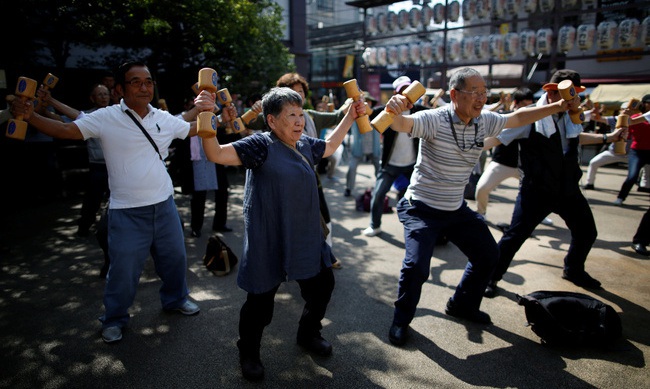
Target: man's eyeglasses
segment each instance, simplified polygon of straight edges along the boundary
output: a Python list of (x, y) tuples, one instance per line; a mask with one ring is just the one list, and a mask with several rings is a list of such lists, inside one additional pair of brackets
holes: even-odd
[(487, 98), (488, 94), (489, 96), (489, 91), (487, 90), (481, 92), (477, 91), (467, 91), (456, 89), (456, 91), (463, 93), (470, 94), (474, 99), (478, 100)]
[(149, 79), (142, 80), (138, 79), (132, 79), (134, 80), (126, 81), (126, 84), (128, 84), (136, 88), (141, 88), (143, 84), (146, 88), (150, 88), (154, 86), (155, 82), (153, 80)]

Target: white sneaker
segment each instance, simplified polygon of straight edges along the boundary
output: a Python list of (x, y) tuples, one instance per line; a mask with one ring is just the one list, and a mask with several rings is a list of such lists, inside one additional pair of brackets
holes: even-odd
[(544, 225), (549, 225), (547, 226), (553, 225), (553, 223), (552, 219), (551, 219), (547, 217), (545, 217), (542, 221), (541, 223)]
[(619, 205), (619, 206), (623, 204), (623, 200), (621, 198), (617, 198), (614, 202), (613, 204), (615, 205)]
[(373, 237), (381, 233), (382, 232), (381, 228), (375, 228), (369, 227), (364, 230), (363, 230), (362, 234), (369, 237)]

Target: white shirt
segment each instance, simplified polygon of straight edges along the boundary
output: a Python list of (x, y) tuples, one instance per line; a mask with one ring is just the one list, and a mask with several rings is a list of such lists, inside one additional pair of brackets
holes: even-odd
[[(173, 186), (165, 165), (141, 130), (125, 112), (128, 108), (123, 100), (118, 104), (97, 110), (80, 118), (75, 121), (85, 139), (100, 137), (108, 171), (110, 194), (109, 208), (114, 209), (140, 207), (160, 203), (173, 194)], [(174, 138), (186, 138), (190, 129), (190, 123), (149, 105), (147, 114), (144, 119), (132, 110), (133, 116), (141, 122), (156, 144), (163, 159), (168, 156), (168, 148)]]

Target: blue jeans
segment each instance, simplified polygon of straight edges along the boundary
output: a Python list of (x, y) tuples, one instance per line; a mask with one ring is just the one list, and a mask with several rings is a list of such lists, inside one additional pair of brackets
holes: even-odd
[(617, 197), (623, 200), (625, 200), (633, 186), (636, 184), (641, 170), (646, 164), (650, 164), (650, 150), (642, 150), (630, 149), (628, 153), (628, 176), (622, 185), (619, 193)]
[(394, 323), (401, 326), (409, 324), (413, 319), (421, 294), (422, 286), (430, 276), (430, 264), (437, 238), (442, 232), (469, 258), (462, 277), (451, 300), (459, 310), (470, 311), (479, 310), (483, 294), (498, 258), (498, 249), (496, 243), (482, 217), (468, 207), (466, 202), (456, 211), (443, 211), (432, 208), (419, 201), (402, 198), (399, 202), (397, 208), (399, 219), (403, 224), (406, 251), (401, 270), (398, 288), (398, 297), (395, 303)]
[(381, 225), (381, 220), (384, 208), (384, 199), (394, 182), (400, 174), (404, 174), (409, 179), (413, 171), (414, 165), (400, 167), (387, 164), (381, 168), (377, 174), (375, 186), (372, 194), (371, 207), (371, 220), (370, 227), (375, 228), (379, 228)]
[(154, 261), (156, 272), (162, 281), (162, 285), (159, 291), (163, 309), (175, 309), (184, 304), (189, 293), (186, 282), (187, 261), (182, 228), (177, 210), (171, 195), (168, 200), (148, 206), (123, 209), (110, 209), (108, 213), (108, 240), (110, 264), (105, 286), (104, 297), (105, 314), (100, 318), (103, 328), (114, 326), (124, 327), (128, 322), (129, 318), (128, 310), (133, 303), (141, 274), (146, 260), (151, 255)]

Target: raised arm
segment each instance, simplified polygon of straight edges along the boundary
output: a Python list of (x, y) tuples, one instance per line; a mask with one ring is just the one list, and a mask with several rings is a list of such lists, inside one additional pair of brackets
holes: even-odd
[(341, 144), (347, 133), (352, 125), (353, 121), (358, 117), (362, 116), (366, 112), (366, 108), (362, 99), (351, 104), (345, 115), (334, 130), (326, 139), (326, 148), (323, 157), (325, 158), (331, 156)]
[(504, 128), (509, 128), (520, 127), (537, 121), (547, 116), (564, 111), (574, 106), (579, 107), (579, 97), (570, 102), (564, 100), (560, 100), (554, 103), (542, 106), (527, 107), (521, 108), (513, 112), (505, 115), (508, 118)]
[(84, 140), (83, 136), (77, 125), (74, 122), (66, 123), (56, 120), (47, 118), (34, 112), (33, 101), (27, 101), (23, 102), (19, 99), (15, 99), (12, 103), (11, 111), (14, 116), (23, 115), (25, 120), (31, 125), (41, 132), (49, 136), (60, 139)]

